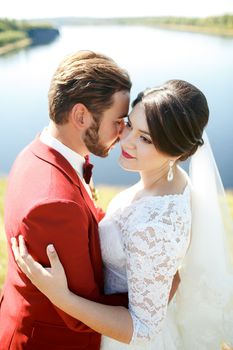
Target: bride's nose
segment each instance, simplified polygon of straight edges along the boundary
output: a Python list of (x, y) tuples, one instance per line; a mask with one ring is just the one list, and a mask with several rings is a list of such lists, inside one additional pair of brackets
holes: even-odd
[(133, 138), (133, 134), (131, 130), (127, 129), (127, 127), (124, 127), (120, 136), (120, 141), (121, 145), (125, 145), (123, 146), (129, 149), (133, 149), (135, 147), (135, 143)]

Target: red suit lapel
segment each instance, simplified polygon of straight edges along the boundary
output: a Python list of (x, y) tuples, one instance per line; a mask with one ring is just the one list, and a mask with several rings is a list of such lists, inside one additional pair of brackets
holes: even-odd
[(98, 224), (98, 216), (96, 208), (94, 203), (90, 196), (87, 192), (82, 182), (74, 169), (71, 165), (66, 159), (63, 155), (54, 149), (44, 144), (37, 137), (30, 146), (31, 151), (39, 158), (53, 165), (61, 170), (71, 181), (75, 185), (79, 188), (83, 197), (85, 201), (92, 213)]

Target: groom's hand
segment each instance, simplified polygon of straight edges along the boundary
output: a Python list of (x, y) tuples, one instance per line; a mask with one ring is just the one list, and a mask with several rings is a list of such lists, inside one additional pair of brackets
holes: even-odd
[(59, 301), (62, 297), (63, 292), (65, 294), (68, 290), (67, 280), (64, 269), (60, 261), (56, 251), (53, 245), (51, 244), (47, 246), (47, 254), (51, 267), (49, 268), (44, 268), (41, 264), (34, 260), (28, 252), (23, 236), (19, 235), (18, 241), (15, 237), (11, 238), (12, 249), (16, 262), (18, 266), (38, 289), (50, 299), (53, 303), (59, 307)]

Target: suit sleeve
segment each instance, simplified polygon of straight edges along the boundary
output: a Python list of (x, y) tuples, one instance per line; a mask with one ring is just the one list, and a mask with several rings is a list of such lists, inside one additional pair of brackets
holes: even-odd
[[(61, 200), (63, 201), (46, 202), (38, 205), (32, 209), (24, 219), (22, 224), (21, 231), (25, 238), (31, 255), (44, 266), (49, 266), (49, 261), (46, 254), (46, 245), (53, 243), (57, 251), (66, 273), (69, 287), (73, 292), (88, 299), (114, 305), (125, 305), (125, 297), (120, 295), (115, 297), (110, 298), (100, 295), (98, 286), (95, 281), (89, 249), (89, 226), (90, 222), (88, 215), (82, 207), (75, 202)], [(68, 327), (75, 331), (88, 332), (92, 331), (89, 327), (55, 307), (56, 310)]]

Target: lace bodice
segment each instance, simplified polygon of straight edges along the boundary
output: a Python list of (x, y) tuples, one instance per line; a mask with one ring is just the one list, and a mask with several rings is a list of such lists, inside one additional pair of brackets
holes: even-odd
[(131, 344), (140, 344), (152, 340), (161, 330), (166, 313), (169, 294), (173, 278), (185, 255), (190, 241), (191, 216), (190, 201), (190, 190), (187, 185), (183, 194), (163, 196), (149, 196), (133, 201), (135, 187), (122, 192), (110, 203), (106, 216), (100, 223), (100, 237), (102, 254), (105, 271), (105, 291), (107, 294), (129, 291), (129, 311), (133, 320), (134, 330)]

